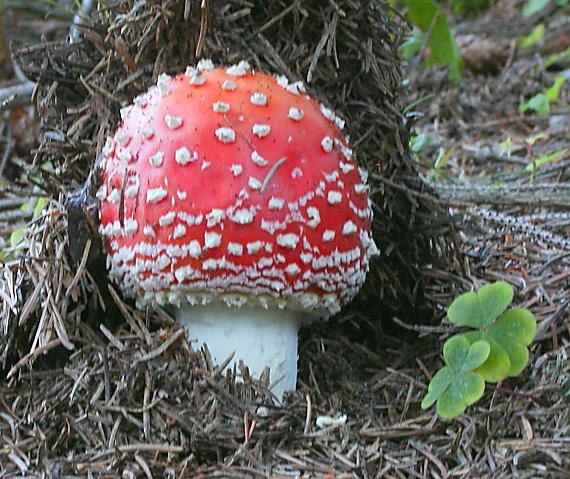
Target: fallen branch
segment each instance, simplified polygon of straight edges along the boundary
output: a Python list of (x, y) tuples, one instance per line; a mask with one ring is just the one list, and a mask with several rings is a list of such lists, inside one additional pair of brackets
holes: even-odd
[(468, 204), (485, 205), (502, 205), (506, 206), (523, 205), (537, 207), (570, 207), (570, 183), (541, 183), (541, 184), (486, 186), (460, 185), (435, 185), (434, 187), (441, 199), (451, 205), (463, 205)]
[(27, 82), (16, 85), (0, 89), (0, 111), (16, 108), (30, 103), (35, 86), (35, 82)]

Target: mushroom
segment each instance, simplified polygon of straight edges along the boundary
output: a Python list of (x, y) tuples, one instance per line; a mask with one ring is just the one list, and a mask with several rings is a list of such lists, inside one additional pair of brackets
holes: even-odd
[(295, 389), (297, 370), (297, 334), (300, 326), (309, 320), (332, 316), (354, 297), (365, 280), (371, 256), (378, 253), (371, 234), (372, 211), (366, 184), (366, 172), (359, 168), (342, 130), (345, 122), (306, 93), (301, 82), (289, 83), (286, 78), (253, 71), (246, 61), (223, 69), (204, 59), (178, 76), (160, 75), (157, 84), (122, 111), (123, 121), (112, 139), (108, 139), (103, 151), (102, 184), (97, 195), (100, 201), (100, 229), (107, 251), (110, 276), (127, 296), (136, 298), (137, 305), (170, 305), (198, 345), (206, 343), (216, 364), (235, 353), (229, 368), (241, 359), (255, 376), (269, 366), (273, 393), (280, 399), (284, 391)]

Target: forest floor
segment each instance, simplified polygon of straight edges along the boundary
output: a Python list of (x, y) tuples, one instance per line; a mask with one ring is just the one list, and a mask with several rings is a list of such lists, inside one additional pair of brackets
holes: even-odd
[[(244, 385), (220, 374), (205, 352), (195, 353), (167, 314), (160, 312), (150, 319), (116, 298), (125, 322), (116, 328), (77, 322), (65, 332), (35, 339), (33, 353), (7, 361), (0, 384), (0, 477), (322, 477), (331, 478), (570, 477), (570, 59), (570, 13), (553, 2), (540, 13), (525, 19), (520, 2), (504, 1), (476, 19), (453, 21), (465, 66), (462, 82), (453, 85), (443, 68), (426, 70), (420, 57), (405, 65), (407, 117), (413, 132), (412, 145), (426, 182), (433, 185), (461, 226), (455, 241), (463, 255), (455, 270), (428, 268), (423, 273), (431, 280), (428, 294), (438, 306), (436, 324), (424, 325), (389, 317), (387, 326), (372, 326), (377, 335), (359, 343), (335, 334), (346, 329), (318, 323), (302, 333), (300, 347), (299, 389), (280, 407), (272, 405), (265, 387), (246, 378)], [(484, 397), (454, 421), (444, 421), (433, 411), (419, 408), (431, 377), (441, 365), (441, 344), (458, 329), (445, 319), (445, 308), (453, 299), (444, 284), (452, 279), (466, 290), (501, 279), (516, 287), (515, 304), (531, 309), (538, 322), (538, 334), (530, 349), (530, 363), (520, 376), (487, 387)], [(6, 334), (9, 311), (19, 301), (18, 290), (25, 274), (37, 285), (24, 300), (19, 323), (24, 324), (42, 286), (42, 278), (59, 270), (46, 266), (14, 265), (10, 243), (13, 232), (28, 228), (36, 203), (17, 195), (18, 184), (35, 181), (26, 163), (39, 141), (39, 125), (32, 108), (26, 105), (0, 111), (0, 249), (5, 256), (1, 283), (0, 336)], [(0, 90), (23, 83), (6, 50), (8, 41), (33, 42), (41, 34), (68, 27), (69, 19), (14, 16), (16, 23), (5, 30), (0, 68)], [(87, 306), (73, 303), (85, 287), (77, 274), (58, 279), (57, 297), (65, 297), (67, 312), (79, 318)], [(520, 113), (520, 105), (553, 86), (566, 80), (545, 114), (530, 110)], [(57, 237), (47, 238), (39, 214), (33, 235), (42, 245), (53, 244), (54, 259), (62, 260), (64, 231), (54, 228)], [(524, 48), (525, 39), (542, 23), (544, 35)], [(47, 211), (55, 225), (59, 218), (55, 199)], [(337, 322), (358, 322), (348, 310)], [(69, 340), (71, 352), (58, 353)], [(53, 329), (62, 327), (55, 319)]]

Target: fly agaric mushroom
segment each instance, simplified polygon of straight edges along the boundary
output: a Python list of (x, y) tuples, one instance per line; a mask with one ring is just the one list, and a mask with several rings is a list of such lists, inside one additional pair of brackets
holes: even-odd
[(252, 71), (246, 61), (227, 68), (215, 68), (212, 62), (204, 59), (181, 76), (160, 75), (157, 85), (120, 112), (123, 120), (114, 137), (105, 144), (102, 181), (99, 191), (101, 230), (107, 250), (110, 275), (127, 296), (135, 297), (139, 306), (148, 304), (173, 305), (177, 319), (187, 327), (190, 338), (206, 344), (218, 364), (235, 351), (233, 361), (243, 360), (254, 376), (269, 366), (274, 394), (280, 398), (285, 390), (295, 389), (297, 370), (297, 335), (299, 326), (310, 319), (331, 316), (355, 296), (365, 279), (370, 257), (378, 252), (371, 236), (372, 213), (367, 191), (365, 170), (359, 169), (342, 131), (344, 121), (308, 95), (300, 82), (290, 84), (286, 78)]

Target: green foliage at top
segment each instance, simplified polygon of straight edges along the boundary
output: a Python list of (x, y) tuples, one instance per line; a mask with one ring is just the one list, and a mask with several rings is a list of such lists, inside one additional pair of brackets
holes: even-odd
[(422, 402), (422, 408), (428, 408), (437, 401), (437, 411), (443, 418), (450, 419), (463, 413), (468, 405), (472, 404), (482, 396), (485, 382), (498, 382), (508, 377), (519, 375), (525, 367), (529, 357), (528, 346), (536, 335), (536, 322), (532, 314), (527, 309), (521, 308), (507, 309), (513, 300), (514, 292), (511, 286), (504, 282), (497, 282), (480, 288), (477, 292), (462, 293), (448, 308), (448, 318), (452, 323), (473, 328), (473, 331), (453, 337), (444, 344), (444, 358), (447, 365), (434, 376), (428, 388), (428, 393)]
[(409, 57), (421, 50), (423, 44), (430, 49), (430, 57), (427, 61), (427, 65), (447, 65), (450, 79), (457, 82), (461, 80), (462, 68), (462, 60), (456, 43), (445, 13), (438, 4), (431, 0), (403, 0), (407, 8), (409, 20), (422, 32), (424, 36), (417, 34), (403, 45), (403, 53)]
[(494, 0), (452, 0), (451, 5), (452, 3), (453, 13), (456, 15), (467, 17), (472, 17), (480, 14), (488, 9), (494, 3)]

